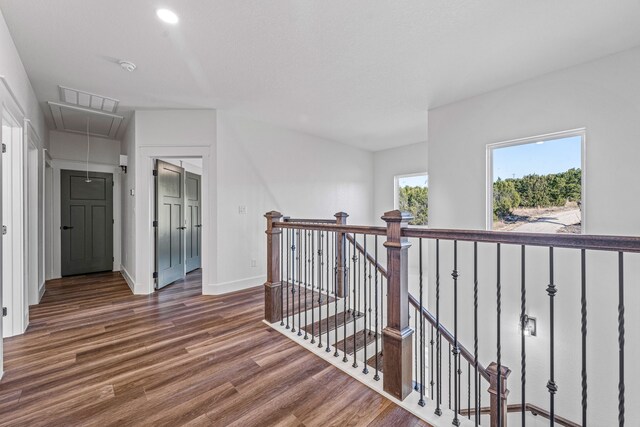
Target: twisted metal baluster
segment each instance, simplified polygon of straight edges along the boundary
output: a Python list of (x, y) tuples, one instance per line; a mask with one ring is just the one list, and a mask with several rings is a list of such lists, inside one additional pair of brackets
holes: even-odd
[(497, 401), (498, 427), (501, 427), (503, 423), (502, 416), (502, 399), (501, 372), (502, 368), (501, 361), (501, 287), (501, 258), (500, 251), (501, 247), (499, 242), (497, 245), (497, 284), (496, 288), (497, 304)]
[[(345, 254), (344, 264), (345, 268), (345, 277), (343, 282), (346, 287), (344, 291), (344, 297), (346, 300), (343, 323), (343, 351), (344, 355), (342, 360), (344, 363), (348, 362), (347, 353), (347, 341), (348, 339), (346, 326), (347, 322), (347, 312), (350, 310), (348, 284), (349, 286), (349, 278), (348, 257), (346, 254), (346, 250), (348, 246), (350, 253), (350, 245), (346, 244), (347, 239), (345, 233), (344, 243), (345, 241), (345, 251), (342, 252)], [(349, 307), (349, 309), (346, 308)]]
[(327, 232), (326, 235), (326, 346), (325, 351), (330, 353), (330, 329), (329, 325), (330, 309), (330, 289), (331, 277), (330, 270), (331, 259), (333, 259), (333, 255), (330, 253), (334, 247), (330, 243), (330, 232)]
[(418, 402), (419, 406), (425, 407), (424, 392), (424, 367), (425, 363), (424, 334), (424, 317), (422, 312), (423, 306), (423, 250), (422, 246), (423, 242), (421, 237), (419, 240), (419, 300), (420, 310), (419, 314), (420, 322), (420, 398)]
[[(414, 308), (414, 329), (416, 332), (413, 337), (414, 341), (414, 358), (413, 356), (414, 364), (413, 372), (414, 376), (414, 390), (417, 391), (419, 390), (418, 379), (418, 319), (417, 310), (418, 309)], [(409, 323), (410, 325), (411, 315), (409, 315)]]
[(378, 263), (378, 237), (377, 234), (374, 238), (374, 256), (376, 267), (374, 270), (375, 278), (374, 290), (375, 294), (375, 347), (375, 371), (374, 380), (379, 382), (379, 366), (378, 329), (378, 305), (379, 300), (378, 295), (378, 271), (377, 267)]
[(434, 378), (434, 346), (435, 342), (434, 337), (434, 329), (432, 325), (430, 328), (430, 386), (430, 395), (429, 395), (432, 400), (434, 399), (434, 387), (435, 383)]
[(525, 245), (521, 245), (521, 312), (520, 314), (521, 342), (521, 419), (522, 427), (525, 427), (526, 423), (526, 358), (525, 335), (526, 307), (526, 283), (525, 264), (526, 260), (525, 251)]
[(280, 231), (280, 256), (279, 260), (280, 266), (280, 294), (281, 302), (280, 309), (281, 319), (280, 326), (284, 326), (284, 289), (283, 285), (284, 273), (284, 239), (282, 229)]
[(618, 293), (619, 293), (618, 312), (618, 332), (619, 354), (619, 374), (618, 397), (618, 422), (620, 427), (624, 426), (625, 422), (625, 405), (624, 360), (625, 330), (625, 326), (624, 287), (624, 255), (622, 251), (618, 253), (619, 286)]
[(352, 313), (353, 319), (353, 362), (352, 367), (357, 368), (358, 366), (356, 354), (357, 354), (356, 338), (357, 332), (356, 324), (357, 320), (357, 313), (360, 312), (355, 310), (357, 305), (359, 309), (359, 301), (357, 297), (357, 289), (359, 285), (359, 276), (360, 272), (357, 263), (359, 259), (357, 253), (357, 249), (356, 245), (357, 237), (356, 233), (354, 233), (353, 238), (353, 282), (354, 282), (353, 289), (353, 309)]
[[(364, 326), (366, 330), (367, 322), (368, 309), (367, 304), (367, 277), (366, 273), (367, 259), (367, 235), (363, 233), (363, 237), (364, 241), (363, 243), (364, 253), (364, 275), (363, 273), (364, 279)], [(368, 330), (363, 331), (364, 337), (364, 367), (362, 372), (365, 374), (368, 374), (367, 344), (367, 336)]]
[(547, 388), (549, 392), (550, 402), (550, 416), (549, 418), (551, 425), (555, 425), (555, 413), (554, 398), (558, 388), (554, 380), (554, 298), (557, 292), (554, 282), (554, 264), (553, 247), (549, 247), (549, 276), (550, 282), (547, 288), (547, 292), (550, 300), (549, 304), (550, 306), (550, 378), (547, 384)]
[(341, 240), (337, 238), (337, 233), (334, 233), (334, 343), (335, 351), (333, 355), (335, 357), (339, 357), (338, 347), (339, 343), (338, 338), (338, 328), (339, 330), (338, 319), (339, 314), (338, 311), (338, 295), (337, 291), (338, 281), (338, 249), (337, 245), (341, 244)]
[(294, 228), (292, 231), (292, 244), (291, 248), (292, 254), (292, 273), (291, 294), (292, 314), (291, 331), (293, 333), (295, 333), (295, 291), (296, 275), (295, 277), (297, 260), (296, 255), (296, 231)]
[[(307, 264), (309, 268), (309, 279), (311, 283), (311, 338), (310, 343), (313, 344), (315, 343), (315, 321), (314, 317), (315, 306), (314, 302), (315, 298), (315, 263), (315, 233), (309, 230), (308, 235), (310, 241), (307, 250), (310, 250), (310, 253), (307, 257)], [(306, 293), (307, 287), (305, 287), (305, 304), (306, 306), (307, 297)]]
[(448, 406), (451, 411), (451, 360), (452, 350), (450, 342), (448, 345), (449, 349), (448, 354), (448, 385), (449, 383), (448, 392)]
[(318, 253), (317, 251), (318, 259), (318, 308), (319, 314), (318, 331), (318, 335), (319, 339), (318, 348), (323, 348), (322, 339), (322, 303), (323, 281), (324, 262), (323, 253), (323, 244), (324, 234), (321, 232), (317, 232), (319, 233), (318, 246)]
[[(304, 259), (303, 263), (304, 267), (304, 297), (305, 295), (304, 304), (305, 328), (304, 339), (307, 340), (308, 339), (307, 328), (309, 324), (308, 321), (307, 294), (309, 279), (308, 272), (309, 274), (309, 255), (308, 251), (309, 247), (309, 241), (308, 237), (311, 235), (311, 231), (306, 231), (304, 234)], [(300, 302), (301, 292), (300, 290), (298, 295), (299, 299), (299, 308), (300, 306)], [(299, 325), (298, 335), (301, 335), (301, 330)], [(313, 330), (312, 332), (312, 339), (313, 337)], [(313, 311), (313, 305), (312, 308)]]
[(442, 394), (441, 385), (441, 344), (440, 321), (440, 289), (439, 266), (439, 239), (436, 239), (436, 321), (437, 325), (436, 332), (436, 349), (437, 381), (437, 391), (436, 408), (434, 413), (439, 416), (443, 415), (440, 407)]
[(474, 285), (473, 290), (474, 312), (474, 373), (475, 371), (474, 380), (474, 393), (475, 411), (474, 415), (475, 423), (475, 427), (479, 426), (480, 420), (480, 406), (479, 399), (480, 395), (479, 388), (480, 386), (478, 368), (478, 249), (477, 251), (478, 246), (477, 242), (474, 242), (473, 249), (473, 267)]
[(458, 328), (458, 279), (459, 275), (457, 269), (458, 252), (457, 249), (457, 240), (454, 240), (454, 266), (451, 275), (453, 279), (454, 291), (454, 343), (452, 351), (454, 359), (454, 373), (458, 374), (457, 378), (454, 376), (454, 417), (452, 424), (456, 426), (460, 426), (460, 422), (458, 418), (459, 409), (459, 379), (460, 377), (459, 360), (458, 356), (460, 352), (458, 344), (458, 338), (457, 334)]
[(586, 290), (586, 250), (582, 248), (581, 253), (581, 323), (582, 353), (581, 375), (582, 397), (581, 405), (582, 407), (582, 426), (587, 427), (587, 373), (586, 352), (587, 348), (586, 344), (587, 332), (587, 313)]
[(290, 266), (290, 260), (289, 255), (291, 242), (290, 229), (287, 229), (287, 253), (286, 257), (287, 269), (287, 278), (286, 301), (286, 329), (290, 329), (289, 320), (289, 286), (291, 281), (290, 272), (291, 271)]
[(467, 375), (468, 383), (468, 401), (467, 412), (468, 418), (470, 421), (471, 417), (471, 365), (468, 361), (467, 363), (468, 367)]

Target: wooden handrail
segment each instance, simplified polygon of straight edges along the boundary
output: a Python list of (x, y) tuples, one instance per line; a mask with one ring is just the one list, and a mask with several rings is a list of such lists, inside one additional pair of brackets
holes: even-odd
[[(540, 416), (546, 419), (550, 419), (550, 413), (546, 410), (530, 403), (525, 403), (525, 410), (535, 416)], [(554, 414), (554, 420), (556, 424), (566, 427), (581, 427), (580, 425), (572, 421)], [(522, 404), (509, 404), (507, 407), (507, 413), (521, 412), (522, 408)], [(475, 414), (475, 409), (465, 409), (460, 411), (462, 416), (473, 415)], [(480, 408), (480, 415), (486, 415), (490, 414), (491, 408), (489, 407), (484, 407)]]
[(475, 230), (427, 229), (407, 227), (403, 231), (403, 236), (413, 238), (420, 238), (465, 241), (484, 243), (498, 243), (520, 245), (593, 250), (631, 252), (640, 252), (640, 237), (601, 235), (588, 235), (564, 234), (508, 232)]
[[(432, 229), (407, 227), (402, 229), (402, 237), (478, 242), (483, 243), (494, 243), (561, 248), (640, 253), (640, 237), (603, 235), (588, 235), (510, 232), (475, 230)], [(287, 220), (274, 224), (274, 228), (302, 228), (312, 230), (316, 230), (373, 235), (386, 235), (386, 228), (375, 226), (337, 225), (329, 220)]]
[[(386, 269), (380, 264), (376, 262), (375, 258), (371, 254), (364, 252), (364, 248), (360, 243), (356, 242), (356, 247), (359, 252), (366, 257), (369, 262), (374, 265), (384, 278), (388, 277)], [(345, 235), (349, 241), (353, 244), (354, 240), (353, 236), (349, 234)]]
[[(442, 324), (438, 324), (435, 316), (424, 307), (422, 307), (421, 313), (429, 323), (440, 332), (441, 336), (452, 345), (454, 345), (455, 341), (453, 334), (446, 329)], [(463, 358), (468, 361), (471, 365), (475, 367), (475, 362), (473, 354), (469, 351), (458, 341), (458, 347)], [(478, 371), (488, 382), (490, 380), (490, 376), (486, 369), (479, 361), (477, 365)], [(409, 303), (418, 310), (420, 310), (420, 305), (418, 301), (411, 293), (409, 296)]]
[(337, 220), (333, 219), (312, 219), (296, 218), (284, 217), (283, 220), (284, 222), (297, 223), (302, 223), (309, 224), (307, 223), (326, 224), (335, 224)]

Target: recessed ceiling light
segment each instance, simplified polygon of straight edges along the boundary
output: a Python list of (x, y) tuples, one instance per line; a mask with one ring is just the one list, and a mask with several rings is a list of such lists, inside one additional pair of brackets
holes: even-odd
[(159, 19), (166, 23), (173, 24), (177, 24), (179, 20), (177, 14), (172, 11), (168, 9), (158, 9), (156, 12)]

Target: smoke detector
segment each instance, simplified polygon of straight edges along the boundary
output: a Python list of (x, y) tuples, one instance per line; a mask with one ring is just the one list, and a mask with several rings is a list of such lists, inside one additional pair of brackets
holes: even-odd
[(129, 72), (131, 72), (135, 70), (136, 69), (136, 65), (133, 63), (129, 61), (127, 61), (121, 60), (123, 61), (119, 61), (119, 65), (125, 70)]

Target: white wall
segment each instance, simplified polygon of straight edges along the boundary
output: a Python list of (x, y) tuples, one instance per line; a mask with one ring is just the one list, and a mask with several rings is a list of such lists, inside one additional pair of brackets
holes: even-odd
[(415, 144), (374, 152), (374, 213), (374, 224), (381, 225), (385, 223), (379, 218), (386, 212), (395, 209), (394, 203), (395, 191), (395, 176), (427, 172), (427, 142), (421, 142)]
[[(217, 165), (218, 187), (218, 280), (214, 290), (219, 291), (259, 285), (266, 277), (266, 242), (264, 233), (266, 221), (263, 215), (268, 211), (277, 210), (289, 217), (316, 218), (332, 218), (337, 211), (346, 211), (350, 216), (347, 221), (356, 224), (370, 224), (372, 220), (373, 194), (372, 184), (373, 154), (356, 148), (219, 111), (218, 116), (218, 160)], [(246, 214), (239, 214), (239, 206), (246, 206)], [(251, 267), (251, 259), (256, 259), (256, 267)]]
[[(53, 159), (68, 160), (82, 162), (86, 162), (87, 146), (87, 136), (85, 135), (66, 132), (54, 131), (50, 131), (49, 134), (50, 145), (49, 152)], [(90, 152), (89, 163), (113, 165), (118, 166), (121, 149), (121, 141), (103, 138), (90, 136)]]
[[(28, 77), (12, 39), (3, 17), (0, 11), (0, 100), (4, 105), (17, 110), (20, 114), (16, 114), (22, 122), (25, 137), (22, 141), (26, 144), (30, 139), (37, 145), (38, 167), (37, 175), (38, 179), (38, 243), (43, 242), (44, 224), (43, 206), (44, 182), (44, 172), (43, 167), (44, 151), (48, 146), (48, 135), (43, 114)], [(36, 259), (31, 259), (27, 261), (37, 263), (39, 272), (43, 270), (44, 259), (40, 250)], [(38, 295), (38, 289), (24, 289), (23, 295)], [(25, 159), (29, 156), (25, 155), (24, 176), (30, 173)], [(24, 254), (31, 252), (26, 241), (25, 243)], [(0, 355), (0, 377), (2, 373), (2, 356)], [(0, 294), (0, 306), (7, 306), (6, 301), (4, 305)], [(29, 194), (25, 194), (24, 201), (26, 206)], [(18, 313), (20, 307), (14, 307), (14, 312)], [(44, 278), (42, 274), (38, 281), (42, 282)], [(36, 283), (37, 287), (43, 287), (42, 283)], [(2, 348), (0, 343), (0, 353)]]
[[(585, 213), (587, 234), (640, 235), (638, 188), (640, 184), (638, 165), (640, 153), (640, 49), (635, 49), (593, 62), (550, 74), (516, 85), (430, 111), (429, 116), (429, 146), (430, 228), (484, 229), (487, 212), (486, 146), (491, 143), (584, 127), (586, 131), (586, 182)], [(589, 417), (593, 425), (615, 425), (617, 413), (617, 274), (615, 254), (596, 254), (589, 252), (588, 257), (589, 354), (588, 359), (589, 393)], [(557, 413), (574, 421), (580, 421), (580, 337), (579, 254), (568, 250), (556, 250), (556, 351)], [(546, 250), (532, 248), (527, 254), (528, 314), (538, 318), (539, 337), (528, 339), (528, 401), (548, 408), (548, 394), (546, 390), (549, 338), (548, 297), (545, 290), (548, 283), (548, 255)], [(519, 335), (517, 331), (520, 301), (519, 248), (503, 247), (502, 279), (503, 289), (503, 363), (513, 370), (510, 381), (512, 403), (519, 401)], [(481, 245), (480, 258), (481, 361), (486, 364), (495, 359), (496, 268), (495, 245)], [(472, 346), (472, 255), (469, 244), (460, 243), (461, 331), (462, 343)], [(632, 356), (640, 350), (640, 333), (637, 328), (627, 327), (627, 409), (640, 403), (640, 390), (635, 380), (640, 372)], [(626, 303), (632, 308), (640, 296), (637, 284), (640, 271), (638, 256), (626, 256), (627, 270)], [(451, 302), (451, 245), (443, 243), (441, 265), (443, 301)], [(638, 325), (640, 317), (637, 310), (626, 310), (627, 325)], [(431, 305), (435, 301), (431, 282)], [(452, 326), (450, 316), (445, 323)]]
[(136, 253), (135, 226), (135, 183), (136, 163), (135, 136), (136, 126), (135, 113), (133, 113), (128, 123), (121, 145), (121, 154), (127, 155), (127, 173), (121, 175), (122, 193), (122, 198), (121, 202), (122, 210), (122, 264), (121, 271), (132, 291), (134, 291), (136, 279), (135, 272)]

